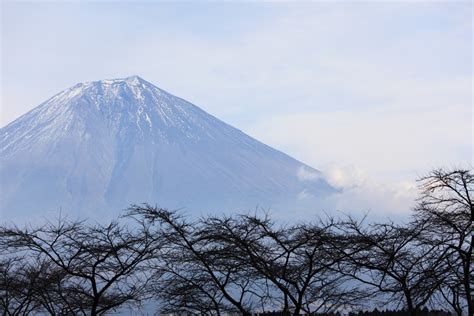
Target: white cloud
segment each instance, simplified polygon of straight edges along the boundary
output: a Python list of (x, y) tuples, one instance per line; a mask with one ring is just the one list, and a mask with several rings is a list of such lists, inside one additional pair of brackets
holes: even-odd
[(415, 181), (396, 181), (384, 182), (375, 180), (367, 175), (364, 171), (353, 166), (340, 166), (332, 165), (327, 167), (324, 171), (325, 178), (333, 185), (341, 189), (341, 191), (331, 196), (328, 201), (331, 206), (336, 210), (349, 213), (357, 213), (370, 212), (371, 215), (380, 216), (404, 217), (410, 214), (415, 202), (416, 197), (418, 193)]
[(331, 164), (324, 168), (324, 176), (328, 183), (337, 188), (346, 189), (359, 187), (364, 184), (364, 182), (367, 176), (359, 169), (352, 165), (342, 166), (338, 166), (334, 164)]
[(302, 166), (298, 168), (297, 172), (297, 176), (300, 181), (315, 181), (321, 178), (321, 174), (304, 166)]

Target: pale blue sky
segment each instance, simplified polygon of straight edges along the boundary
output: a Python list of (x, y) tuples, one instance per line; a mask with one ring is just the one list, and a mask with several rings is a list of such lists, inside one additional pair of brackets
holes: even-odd
[[(28, 2), (2, 1), (1, 127), (56, 93), (79, 82), (137, 75), (172, 93), (191, 101), (205, 110), (257, 138), (325, 172), (341, 185), (355, 185), (367, 191), (382, 190), (371, 194), (382, 200), (389, 194), (394, 200), (394, 209), (413, 197), (413, 179), (435, 167), (472, 165), (473, 120), (472, 111), (472, 4), (468, 2), (358, 2), (215, 2), (201, 1), (172, 3), (168, 2)], [(364, 200), (366, 193), (354, 192)]]

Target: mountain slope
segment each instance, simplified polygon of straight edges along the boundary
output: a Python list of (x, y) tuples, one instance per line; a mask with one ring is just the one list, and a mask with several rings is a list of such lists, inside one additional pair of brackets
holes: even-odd
[[(118, 212), (131, 203), (149, 202), (172, 208), (207, 211), (253, 209), (258, 205), (268, 207), (296, 202), (300, 195), (322, 197), (335, 191), (319, 176), (319, 172), (284, 154), (263, 144), (210, 115), (188, 102), (164, 91), (137, 76), (128, 78), (81, 83), (56, 95), (0, 130), (0, 180), (2, 193), (0, 203), (4, 217), (62, 209), (67, 212), (93, 214), (97, 212)], [(297, 175), (302, 172), (312, 174), (310, 182)]]

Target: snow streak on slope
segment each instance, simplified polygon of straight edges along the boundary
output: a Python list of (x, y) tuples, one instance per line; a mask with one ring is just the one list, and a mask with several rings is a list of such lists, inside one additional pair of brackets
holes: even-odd
[(93, 214), (99, 212), (119, 212), (129, 204), (147, 202), (170, 208), (184, 207), (188, 210), (212, 211), (254, 209), (257, 205), (274, 208), (280, 205), (292, 205), (304, 196), (324, 197), (335, 190), (320, 177), (312, 177), (310, 182), (301, 177), (301, 169), (316, 176), (319, 172), (284, 154), (261, 143), (203, 111), (189, 102), (168, 93), (134, 75), (128, 78), (81, 83), (58, 94), (0, 130), (0, 177), (2, 194), (0, 204), (3, 216), (8, 217), (62, 209), (67, 212)]

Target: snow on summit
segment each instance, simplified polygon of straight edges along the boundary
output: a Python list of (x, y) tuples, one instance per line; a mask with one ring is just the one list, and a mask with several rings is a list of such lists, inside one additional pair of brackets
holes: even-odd
[(73, 214), (97, 215), (101, 212), (118, 213), (132, 203), (146, 202), (170, 208), (181, 208), (194, 212), (251, 210), (258, 206), (277, 208), (281, 205), (292, 205), (304, 191), (306, 196), (324, 197), (335, 191), (322, 177), (314, 177), (314, 181), (301, 181), (298, 172), (303, 169), (318, 175), (318, 171), (252, 138), (181, 98), (172, 95), (137, 76), (80, 83), (57, 94), (0, 130), (0, 181), (2, 192), (0, 203), (2, 216), (8, 218), (61, 210)]

